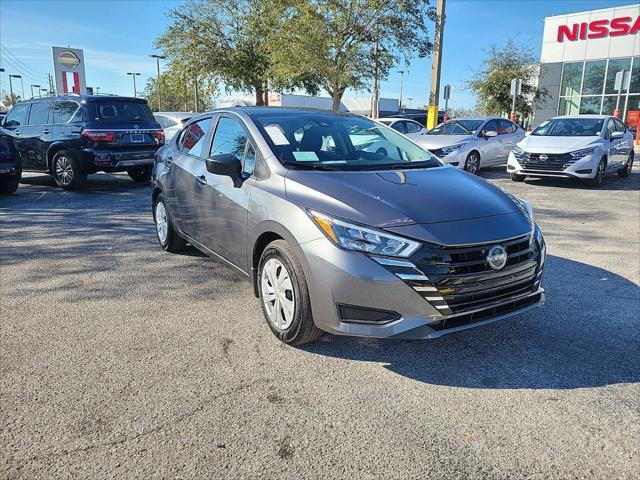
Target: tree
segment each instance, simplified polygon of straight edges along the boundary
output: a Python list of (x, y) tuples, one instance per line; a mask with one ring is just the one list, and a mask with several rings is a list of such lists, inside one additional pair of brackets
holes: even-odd
[[(161, 86), (162, 111), (187, 111), (194, 110), (195, 96), (194, 83), (196, 79), (182, 64), (171, 63), (168, 69), (160, 75), (159, 83), (157, 78), (150, 78), (147, 83), (143, 94), (152, 109), (156, 111), (158, 107), (158, 86)], [(197, 77), (198, 93), (198, 111), (205, 111), (213, 108), (213, 98), (217, 91), (217, 79), (207, 74), (202, 74)]]
[(513, 40), (509, 39), (502, 49), (494, 44), (490, 45), (487, 56), (471, 80), (467, 82), (467, 87), (474, 91), (477, 97), (477, 109), (487, 114), (498, 114), (511, 111), (512, 105), (512, 97), (510, 93), (511, 79), (518, 78), (522, 79), (522, 94), (516, 98), (516, 111), (520, 113), (525, 117), (533, 113), (533, 102), (542, 100), (549, 96), (547, 89), (536, 87), (538, 72), (538, 61), (529, 46), (516, 44)]
[(254, 92), (256, 96), (256, 105), (266, 104), (269, 85), (271, 64), (265, 43), (274, 28), (273, 22), (278, 22), (277, 10), (271, 8), (280, 3), (273, 0), (189, 0), (170, 12), (173, 22), (162, 36), (156, 40), (156, 46), (161, 49), (169, 59), (183, 65), (195, 74), (214, 76), (220, 79), (227, 89)]
[(304, 82), (307, 89), (312, 91), (319, 86), (328, 92), (333, 100), (333, 110), (338, 111), (344, 91), (349, 88), (358, 90), (369, 86), (377, 70), (380, 77), (385, 78), (393, 64), (403, 57), (407, 63), (411, 56), (425, 57), (430, 53), (433, 45), (428, 36), (427, 20), (436, 18), (435, 10), (429, 6), (428, 0), (291, 0), (283, 3), (280, 20), (276, 32), (272, 31), (266, 44), (271, 64), (271, 71), (275, 83), (284, 83), (295, 77)]
[(21, 100), (21, 97), (18, 95), (9, 93), (3, 90), (2, 95), (2, 99), (0, 102), (0, 107), (2, 107), (2, 109), (7, 109), (7, 110), (13, 107), (17, 102)]

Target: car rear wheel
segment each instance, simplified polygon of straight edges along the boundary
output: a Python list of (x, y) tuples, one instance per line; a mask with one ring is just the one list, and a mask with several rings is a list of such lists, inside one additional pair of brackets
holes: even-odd
[(160, 246), (166, 251), (173, 253), (178, 252), (184, 249), (186, 242), (183, 238), (178, 235), (172, 224), (170, 217), (168, 213), (166, 201), (164, 196), (161, 192), (155, 199), (153, 207), (153, 213), (157, 236)]
[(268, 324), (274, 335), (281, 341), (290, 345), (301, 345), (313, 342), (322, 337), (323, 331), (316, 327), (312, 317), (310, 299), (305, 277), (300, 263), (295, 253), (284, 240), (276, 240), (268, 245), (263, 252), (260, 259), (257, 279), (262, 308)]
[(52, 173), (55, 181), (58, 186), (66, 190), (78, 190), (84, 188), (87, 182), (87, 174), (81, 170), (78, 161), (68, 152), (63, 150), (56, 153), (53, 159), (52, 166), (53, 164)]
[(524, 182), (526, 177), (523, 175), (512, 173), (510, 176), (512, 181), (517, 182)]
[(147, 183), (151, 180), (152, 167), (144, 167), (142, 168), (137, 168), (128, 170), (127, 172), (131, 179), (138, 183)]
[(0, 195), (8, 195), (12, 194), (17, 190), (19, 185), (19, 181), (17, 179), (15, 180), (10, 180), (2, 182), (0, 182)]
[(465, 161), (464, 170), (472, 174), (477, 174), (480, 169), (480, 155), (474, 151), (469, 153)]
[(599, 187), (603, 185), (606, 174), (606, 167), (607, 163), (604, 157), (599, 163), (597, 168), (595, 177), (590, 182), (592, 186)]
[(628, 159), (623, 169), (618, 171), (617, 173), (619, 177), (625, 178), (630, 176), (632, 171), (634, 158), (634, 154), (633, 150), (632, 150), (629, 155)]

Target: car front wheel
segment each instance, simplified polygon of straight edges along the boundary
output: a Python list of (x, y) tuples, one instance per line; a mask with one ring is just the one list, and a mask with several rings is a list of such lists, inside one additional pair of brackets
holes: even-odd
[(160, 245), (166, 251), (174, 253), (183, 250), (186, 244), (186, 241), (178, 235), (172, 223), (168, 213), (166, 201), (164, 196), (161, 192), (155, 199), (153, 207), (153, 215), (156, 228), (157, 237)]
[(480, 169), (480, 157), (478, 153), (474, 151), (469, 153), (466, 159), (464, 166), (464, 170), (472, 174), (477, 174)]
[(52, 173), (55, 181), (58, 186), (66, 190), (78, 190), (83, 188), (86, 186), (87, 178), (87, 174), (82, 171), (78, 162), (69, 152), (63, 150), (56, 153), (53, 159), (53, 164)]
[(262, 253), (260, 260), (257, 279), (262, 308), (268, 324), (274, 335), (281, 341), (290, 345), (301, 345), (314, 342), (324, 333), (316, 327), (312, 317), (310, 299), (305, 277), (300, 263), (295, 253), (284, 240), (276, 240), (268, 245)]
[(0, 182), (0, 195), (9, 195), (14, 193), (18, 188), (19, 184), (19, 180), (15, 179), (17, 180), (10, 180), (2, 182)]
[(603, 185), (606, 174), (606, 167), (607, 163), (604, 157), (599, 163), (597, 168), (595, 177), (590, 181), (592, 186), (599, 187)]

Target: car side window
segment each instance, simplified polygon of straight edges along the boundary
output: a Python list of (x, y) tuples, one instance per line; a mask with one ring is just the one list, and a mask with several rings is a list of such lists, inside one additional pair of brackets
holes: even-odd
[(515, 124), (508, 120), (500, 120), (500, 125), (501, 127), (499, 133), (502, 134), (508, 134), (516, 132), (517, 128)]
[(15, 127), (27, 124), (27, 120), (30, 104), (19, 104), (14, 106), (10, 112), (6, 115), (4, 126), (9, 127)]
[(616, 127), (614, 122), (613, 119), (609, 119), (608, 123), (607, 124), (607, 128), (606, 135), (607, 139), (610, 139), (612, 135), (616, 130)]
[(626, 127), (624, 124), (624, 123), (617, 119), (613, 119), (614, 122), (616, 127), (616, 130), (620, 132), (626, 132)]
[(176, 124), (176, 123), (171, 120), (170, 118), (160, 115), (154, 115), (156, 122), (160, 124), (160, 125), (163, 129), (168, 128)]
[(421, 126), (415, 122), (409, 121), (404, 122), (406, 125), (406, 133), (416, 133), (420, 131), (421, 130)]
[(54, 102), (52, 108), (52, 119), (51, 123), (58, 124), (68, 123), (74, 115), (78, 109), (78, 104), (74, 102), (70, 101), (61, 101), (57, 102)]
[(181, 135), (178, 146), (179, 150), (184, 153), (195, 156), (202, 157), (203, 151), (203, 146), (206, 140), (208, 131), (211, 127), (211, 117), (199, 120), (188, 125)]
[(492, 120), (488, 121), (482, 129), (482, 134), (484, 134), (490, 131), (494, 131), (498, 133), (499, 134), (500, 127), (499, 126), (499, 122), (496, 118)]
[(405, 122), (401, 121), (399, 121), (394, 123), (391, 126), (391, 128), (401, 133), (406, 133)]
[(255, 148), (249, 140), (245, 130), (241, 123), (235, 119), (227, 117), (222, 117), (219, 121), (214, 136), (210, 152), (210, 156), (226, 154), (235, 155), (242, 163), (242, 172), (244, 176), (249, 176), (253, 174), (255, 166), (256, 154)]
[(50, 102), (37, 102), (32, 105), (29, 116), (29, 125), (44, 125), (50, 123)]

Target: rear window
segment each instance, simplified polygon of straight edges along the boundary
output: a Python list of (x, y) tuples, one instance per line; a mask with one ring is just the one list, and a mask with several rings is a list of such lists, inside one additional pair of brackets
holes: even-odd
[(90, 110), (94, 119), (98, 121), (111, 123), (132, 122), (151, 122), (155, 121), (150, 109), (147, 103), (141, 102), (111, 101), (101, 101), (90, 104)]

